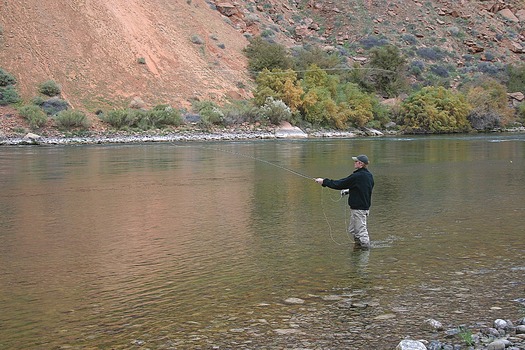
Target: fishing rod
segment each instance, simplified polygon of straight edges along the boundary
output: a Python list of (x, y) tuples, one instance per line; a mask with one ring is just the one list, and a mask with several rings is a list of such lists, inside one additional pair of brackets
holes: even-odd
[[(222, 152), (229, 153), (235, 155), (240, 156), (262, 162), (280, 169), (291, 173), (297, 176), (310, 180), (315, 180), (315, 178), (304, 174), (286, 167), (280, 165), (257, 157), (242, 153), (224, 149), (219, 148), (211, 147), (200, 146), (200, 148)], [(339, 242), (333, 237), (333, 230), (326, 213), (324, 208), (323, 191), (321, 191), (321, 206), (324, 218), (329, 228), (329, 234), (331, 239), (335, 244), (340, 245), (344, 244)], [(339, 199), (334, 201), (339, 201), (349, 194), (347, 190), (341, 190)], [(345, 226), (347, 226), (346, 221), (346, 214), (345, 217)]]
[(257, 157), (242, 153), (214, 147), (209, 147), (201, 146), (201, 148), (205, 149), (209, 149), (222, 152), (229, 153), (235, 155), (240, 156), (262, 162), (280, 169), (286, 171), (303, 178), (310, 180), (315, 180), (315, 178), (311, 176), (306, 175), (299, 172), (283, 166)]

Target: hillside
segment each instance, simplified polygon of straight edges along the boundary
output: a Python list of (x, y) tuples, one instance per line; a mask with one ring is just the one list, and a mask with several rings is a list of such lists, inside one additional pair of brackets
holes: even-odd
[(366, 61), (367, 49), (377, 44), (390, 43), (400, 47), (410, 61), (424, 61), (428, 70), (439, 68), (454, 72), (458, 69), (472, 73), (499, 70), (507, 63), (523, 61), (525, 42), (523, 24), (525, 20), (525, 5), (520, 0), (400, 1), (351, 0), (346, 2), (304, 0), (249, 0), (211, 3), (200, 0), (175, 1), (171, 0), (59, 0), (51, 1), (29, 0), (2, 0), (0, 4), (0, 67), (16, 76), (20, 93), (26, 101), (37, 95), (37, 84), (52, 78), (61, 85), (64, 97), (73, 107), (89, 111), (126, 106), (136, 96), (150, 106), (160, 103), (167, 103), (180, 107), (188, 107), (191, 99), (211, 100), (221, 103), (230, 98), (247, 98), (253, 85), (246, 71), (247, 62), (241, 50), (248, 44), (247, 36), (260, 35), (290, 47), (311, 44), (322, 46), (327, 50), (337, 50), (347, 57), (348, 64)]
[[(188, 2), (164, 0), (114, 0), (110, 1), (94, 0), (87, 1), (71, 0), (43, 1), (35, 0), (10, 0), (1, 2), (0, 23), (3, 32), (0, 53), (0, 66), (17, 77), (19, 90), (25, 99), (37, 95), (37, 84), (52, 78), (61, 85), (64, 97), (73, 107), (90, 109), (105, 108), (126, 103), (138, 96), (148, 104), (167, 103), (176, 105), (183, 104), (190, 98), (219, 99), (223, 96), (245, 96), (247, 92), (238, 88), (239, 82), (247, 82), (245, 71), (245, 59), (241, 51), (247, 42), (243, 35), (224, 22), (223, 16), (201, 0), (193, 0)], [(202, 44), (192, 42), (192, 38), (202, 39)], [(139, 59), (143, 59), (144, 64), (139, 64)]]

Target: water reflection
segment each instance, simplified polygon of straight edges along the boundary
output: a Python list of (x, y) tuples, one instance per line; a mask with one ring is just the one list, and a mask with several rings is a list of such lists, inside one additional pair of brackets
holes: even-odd
[[(226, 142), (218, 144), (166, 144), (59, 147), (13, 147), (0, 149), (0, 348), (106, 347), (125, 348), (141, 340), (153, 348), (219, 343), (233, 334), (248, 341), (256, 336), (229, 331), (260, 322), (265, 339), (289, 319), (283, 300), (291, 296), (307, 299), (306, 310), (320, 318), (325, 306), (315, 295), (352, 295), (352, 302), (365, 306), (346, 310), (361, 325), (383, 314), (410, 314), (415, 319), (439, 314), (451, 322), (484, 314), (493, 305), (504, 307), (504, 317), (519, 312), (517, 300), (524, 285), (519, 257), (525, 252), (521, 228), (525, 224), (524, 181), (525, 138), (521, 136), (491, 135), (480, 137), (422, 137), (379, 139)], [(320, 188), (312, 181), (257, 160), (262, 159), (310, 176), (344, 177), (352, 170), (351, 155), (368, 153), (376, 182), (369, 224), (373, 248), (370, 252), (355, 251), (346, 231), (348, 216), (346, 205), (335, 192)]]

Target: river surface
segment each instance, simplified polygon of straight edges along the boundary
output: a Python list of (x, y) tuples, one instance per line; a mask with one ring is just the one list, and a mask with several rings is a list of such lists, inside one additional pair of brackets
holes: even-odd
[[(151, 349), (320, 348), (392, 349), (405, 337), (419, 338), (423, 321), (431, 317), (447, 325), (525, 316), (525, 307), (515, 300), (525, 297), (525, 135), (492, 134), (479, 136), (451, 136), (173, 143), (110, 145), (0, 147), (0, 349)], [(346, 231), (349, 216), (346, 203), (337, 192), (317, 185), (312, 177), (343, 178), (353, 170), (352, 155), (368, 154), (376, 183), (369, 221), (372, 249), (368, 252), (355, 251)], [(303, 304), (286, 303), (287, 298), (302, 298)]]

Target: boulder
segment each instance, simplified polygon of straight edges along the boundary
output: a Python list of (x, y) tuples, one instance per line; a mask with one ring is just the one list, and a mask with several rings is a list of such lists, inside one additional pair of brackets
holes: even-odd
[(505, 19), (511, 22), (517, 23), (519, 20), (510, 9), (506, 8), (496, 12), (500, 15)]
[(275, 134), (276, 138), (307, 138), (308, 136), (305, 132), (300, 129), (300, 128), (292, 126), (289, 122), (284, 122), (275, 130)]
[(396, 350), (427, 350), (426, 346), (421, 342), (420, 341), (410, 340), (403, 340), (397, 345)]

